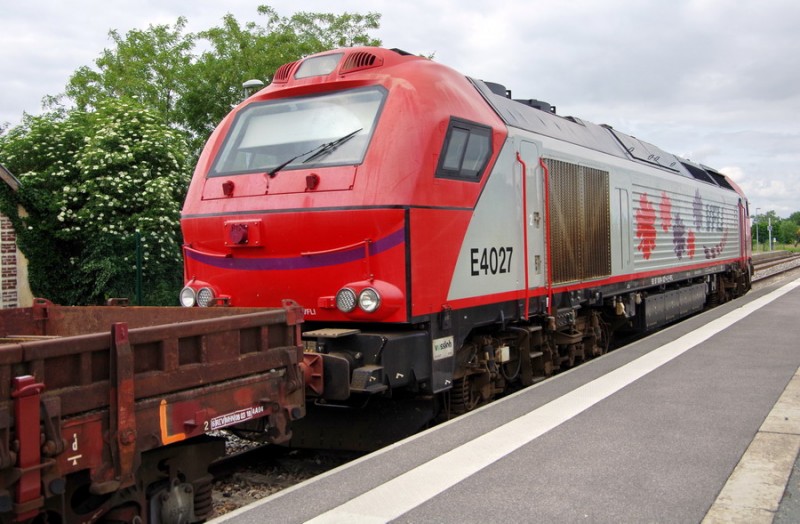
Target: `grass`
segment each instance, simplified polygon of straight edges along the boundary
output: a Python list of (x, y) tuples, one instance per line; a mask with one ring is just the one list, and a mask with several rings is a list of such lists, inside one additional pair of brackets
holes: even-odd
[[(800, 245), (796, 246), (795, 244), (787, 244), (773, 243), (772, 251), (779, 251), (800, 252)], [(753, 252), (764, 252), (769, 251), (769, 247), (766, 243), (762, 243), (759, 245), (752, 245)]]

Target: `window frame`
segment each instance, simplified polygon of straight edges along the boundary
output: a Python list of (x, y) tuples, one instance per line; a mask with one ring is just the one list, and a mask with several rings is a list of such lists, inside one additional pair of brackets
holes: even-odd
[(244, 134), (236, 132), (239, 125), (251, 125), (245, 121), (253, 117), (253, 113), (273, 105), (297, 102), (318, 101), (330, 96), (346, 95), (352, 93), (374, 91), (380, 94), (381, 98), (377, 106), (360, 158), (356, 161), (331, 162), (324, 159), (320, 162), (292, 164), (286, 166), (282, 171), (333, 167), (353, 165), (357, 166), (363, 163), (375, 133), (388, 97), (388, 92), (383, 86), (377, 85), (366, 86), (290, 97), (280, 97), (252, 103), (239, 110), (228, 128), (220, 146), (216, 153), (206, 174), (207, 178), (244, 175), (267, 171), (273, 166), (267, 166), (252, 168), (225, 170), (221, 169), (223, 163), (227, 161), (227, 157), (230, 153), (229, 148), (236, 150), (238, 144), (244, 139)]
[[(490, 126), (451, 116), (440, 153), (434, 177), (439, 178), (472, 182), (480, 182), (494, 153), (492, 137), (494, 129)], [(480, 139), (485, 139), (487, 148), (484, 154), (485, 156), (477, 169), (465, 169), (465, 159), (469, 163), (468, 151), (473, 137)], [(445, 167), (446, 162), (451, 158), (450, 146), (459, 131), (467, 131), (467, 136), (460, 155), (457, 169)]]

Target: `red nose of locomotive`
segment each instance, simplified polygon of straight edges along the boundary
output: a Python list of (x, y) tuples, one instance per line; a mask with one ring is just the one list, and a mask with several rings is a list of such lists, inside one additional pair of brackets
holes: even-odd
[(355, 48), (326, 52), (279, 67), (270, 85), (239, 105), (214, 132), (199, 160), (182, 213), (186, 286), (180, 295), (182, 305), (277, 306), (286, 298), (304, 305), (307, 320), (408, 322), (441, 309), (445, 302), (458, 252), (457, 245), (482, 186), (481, 172), (502, 143), (501, 122), (466, 77), (435, 62), (400, 51), (374, 48)]
[(403, 321), (406, 317), (406, 217), (403, 209), (378, 206), (373, 195), (381, 170), (367, 156), (385, 156), (378, 126), (391, 87), (384, 85), (381, 69), (399, 62), (421, 59), (379, 49), (357, 49), (326, 53), (281, 66), (270, 85), (237, 108), (212, 135), (201, 158), (186, 201), (183, 220), (186, 285), (179, 296), (182, 306), (273, 306), (288, 298), (304, 305), (308, 320), (380, 320)]

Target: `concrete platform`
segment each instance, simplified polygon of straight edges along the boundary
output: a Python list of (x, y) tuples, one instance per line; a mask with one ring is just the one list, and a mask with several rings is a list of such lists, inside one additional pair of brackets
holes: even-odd
[(471, 413), (213, 521), (218, 523), (305, 522), (325, 523), (364, 522), (702, 522), (771, 522), (776, 514), (800, 446), (800, 321), (799, 280), (760, 290)]

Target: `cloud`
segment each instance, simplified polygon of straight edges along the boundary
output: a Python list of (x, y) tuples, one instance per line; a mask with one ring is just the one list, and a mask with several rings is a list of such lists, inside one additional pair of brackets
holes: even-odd
[(719, 169), (722, 174), (724, 174), (730, 178), (735, 182), (739, 183), (742, 182), (745, 176), (743, 171), (741, 167), (735, 166), (726, 166)]
[[(381, 28), (376, 34), (387, 47), (397, 47), (416, 54), (435, 53), (436, 60), (470, 76), (505, 84), (517, 98), (537, 98), (557, 105), (560, 114), (570, 114), (598, 123), (606, 123), (673, 152), (716, 167), (730, 166), (755, 207), (774, 209), (785, 216), (800, 209), (800, 137), (796, 121), (800, 108), (800, 68), (794, 66), (800, 53), (800, 35), (795, 26), (800, 17), (800, 1), (784, 0), (732, 4), (726, 0), (626, 1), (621, 0), (557, 2), (541, 0), (508, 0), (489, 4), (479, 0), (398, 1), (315, 0), (266, 2), (284, 17), (296, 11), (382, 13)], [(242, 21), (262, 21), (253, 2), (240, 0), (216, 3), (181, 0), (120, 0), (110, 9), (98, 0), (41, 0), (37, 2), (12, 2), (4, 7), (0, 55), (6, 73), (0, 77), (0, 121), (18, 121), (23, 111), (38, 112), (41, 97), (61, 93), (70, 75), (80, 66), (90, 65), (109, 44), (108, 29), (116, 29), (121, 33), (159, 23), (174, 23), (178, 16), (186, 15), (190, 32), (216, 26), (228, 11)]]

